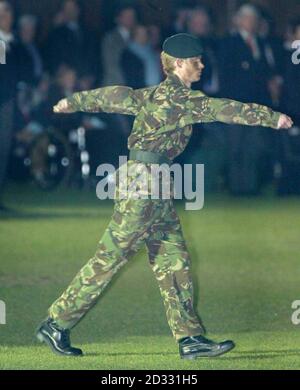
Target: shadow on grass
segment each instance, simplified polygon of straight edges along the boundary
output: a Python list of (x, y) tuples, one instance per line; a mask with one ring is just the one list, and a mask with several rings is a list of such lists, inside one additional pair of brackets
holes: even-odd
[(139, 352), (133, 353), (124, 352), (110, 353), (98, 353), (93, 352), (89, 353), (85, 353), (84, 356), (87, 357), (98, 357), (102, 356), (107, 357), (120, 357), (125, 356), (123, 357), (138, 356), (178, 356), (178, 354), (177, 353), (169, 352), (143, 353), (137, 353)]
[[(299, 356), (299, 350), (283, 350), (281, 351), (262, 351), (258, 352), (256, 351), (232, 352), (229, 354), (218, 357), (205, 357), (204, 360), (211, 359), (219, 359), (231, 361), (232, 360), (260, 360), (276, 358), (284, 357), (289, 356)], [(144, 356), (154, 356), (177, 357), (179, 353), (175, 352), (131, 352), (121, 351), (123, 352), (105, 353), (107, 352), (100, 353), (92, 352), (83, 354), (86, 357), (96, 357), (100, 356), (109, 357), (117, 357)], [(204, 358), (198, 358), (197, 360), (201, 360)]]
[(237, 355), (238, 356), (233, 356), (227, 355), (222, 357), (222, 359), (227, 360), (259, 360), (277, 358), (281, 357), (294, 356), (299, 356), (300, 348), (299, 350), (293, 349), (289, 349), (291, 350), (278, 350), (272, 351), (274, 350), (262, 351), (244, 351), (242, 352), (236, 351), (232, 353)]
[[(227, 361), (252, 360), (250, 361), (273, 359), (291, 357), (295, 356), (295, 358), (299, 356), (300, 349), (284, 349), (282, 350), (275, 350), (243, 351), (239, 351), (235, 350), (225, 355), (217, 357), (210, 357), (200, 358), (190, 361), (192, 362), (196, 360), (213, 360), (217, 361), (219, 359)], [(114, 352), (105, 352), (107, 351), (97, 352), (92, 351), (90, 352), (84, 352), (84, 346), (83, 351), (84, 353), (83, 358), (88, 358), (101, 357), (105, 358), (130, 357), (152, 357), (167, 357), (165, 358), (176, 357), (176, 359), (179, 355), (175, 346), (174, 352), (170, 351), (171, 352), (156, 351), (158, 352), (145, 352), (141, 351), (131, 352), (127, 352), (125, 346), (122, 350)], [(31, 343), (27, 346), (31, 348), (36, 347), (40, 348), (43, 347), (44, 353), (51, 352), (49, 348), (45, 344)], [(2, 348), (26, 348), (25, 344), (21, 346), (12, 345), (2, 345)], [(101, 343), (99, 343), (97, 348), (101, 348)], [(107, 346), (107, 341), (103, 345)]]
[(86, 218), (96, 218), (103, 217), (108, 218), (113, 214), (112, 210), (105, 212), (99, 209), (99, 210), (92, 212), (47, 212), (48, 213), (40, 212), (23, 212), (15, 211), (7, 213), (0, 213), (0, 221), (13, 220), (33, 220), (52, 219), (75, 218), (83, 219)]

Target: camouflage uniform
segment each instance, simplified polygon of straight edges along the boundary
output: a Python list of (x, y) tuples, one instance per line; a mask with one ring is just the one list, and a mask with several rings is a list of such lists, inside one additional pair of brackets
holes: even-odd
[[(172, 200), (134, 199), (130, 195), (125, 199), (118, 199), (119, 187), (116, 191), (114, 214), (100, 242), (95, 255), (81, 270), (64, 293), (49, 309), (49, 314), (61, 327), (69, 329), (76, 325), (94, 304), (113, 276), (143, 244), (147, 246), (150, 264), (157, 279), (166, 310), (167, 319), (172, 332), (176, 340), (190, 336), (195, 336), (204, 332), (193, 306), (193, 289), (190, 271), (190, 258), (184, 239), (179, 219), (173, 205)], [(185, 149), (192, 135), (192, 123), (221, 121), (220, 122), (276, 128), (280, 114), (264, 106), (253, 104), (245, 104), (227, 99), (216, 99), (207, 97), (202, 92), (190, 90), (176, 75), (171, 75), (158, 86), (137, 90), (119, 86), (102, 88), (74, 94), (68, 101), (71, 107), (77, 111), (117, 113), (131, 115), (136, 117), (128, 143), (129, 149), (155, 152), (168, 157), (171, 161)], [(137, 175), (141, 167), (150, 171), (151, 164), (128, 160), (127, 167), (135, 170)]]

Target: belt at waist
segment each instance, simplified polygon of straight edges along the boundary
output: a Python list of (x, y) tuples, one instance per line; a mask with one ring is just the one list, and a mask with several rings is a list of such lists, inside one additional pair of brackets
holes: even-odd
[(164, 164), (165, 163), (169, 165), (173, 164), (172, 163), (172, 159), (171, 161), (167, 156), (152, 152), (148, 151), (136, 150), (130, 150), (130, 154), (129, 156), (130, 160), (135, 160), (146, 163), (160, 164)]

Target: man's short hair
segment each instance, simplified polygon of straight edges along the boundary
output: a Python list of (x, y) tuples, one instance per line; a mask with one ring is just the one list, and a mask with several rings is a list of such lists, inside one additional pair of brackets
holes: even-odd
[(71, 2), (75, 4), (79, 9), (81, 11), (82, 8), (81, 5), (78, 0), (64, 0), (61, 5), (60, 10), (62, 11), (64, 10), (67, 3)]
[(242, 17), (248, 15), (252, 15), (257, 17), (258, 19), (260, 16), (260, 14), (258, 10), (254, 5), (250, 4), (244, 4), (238, 9), (237, 14), (238, 17)]
[(124, 11), (129, 9), (135, 11), (137, 14), (137, 10), (138, 11), (136, 6), (130, 3), (125, 4), (121, 5), (116, 9), (115, 14), (115, 18), (118, 18)]
[(161, 61), (163, 69), (165, 75), (168, 76), (174, 73), (175, 68), (176, 68), (175, 64), (176, 58), (171, 56), (163, 51), (162, 50), (161, 57)]

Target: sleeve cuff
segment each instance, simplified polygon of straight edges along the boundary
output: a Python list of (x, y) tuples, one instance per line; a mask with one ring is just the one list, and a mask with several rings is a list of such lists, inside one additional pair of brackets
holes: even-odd
[(278, 125), (279, 119), (282, 114), (283, 113), (278, 112), (274, 112), (272, 116), (272, 119), (271, 126), (273, 129), (277, 129), (278, 127)]
[(67, 98), (68, 105), (69, 105), (71, 109), (75, 111), (79, 111), (80, 109), (78, 102), (76, 98), (79, 97), (77, 92), (71, 96), (72, 97)]

